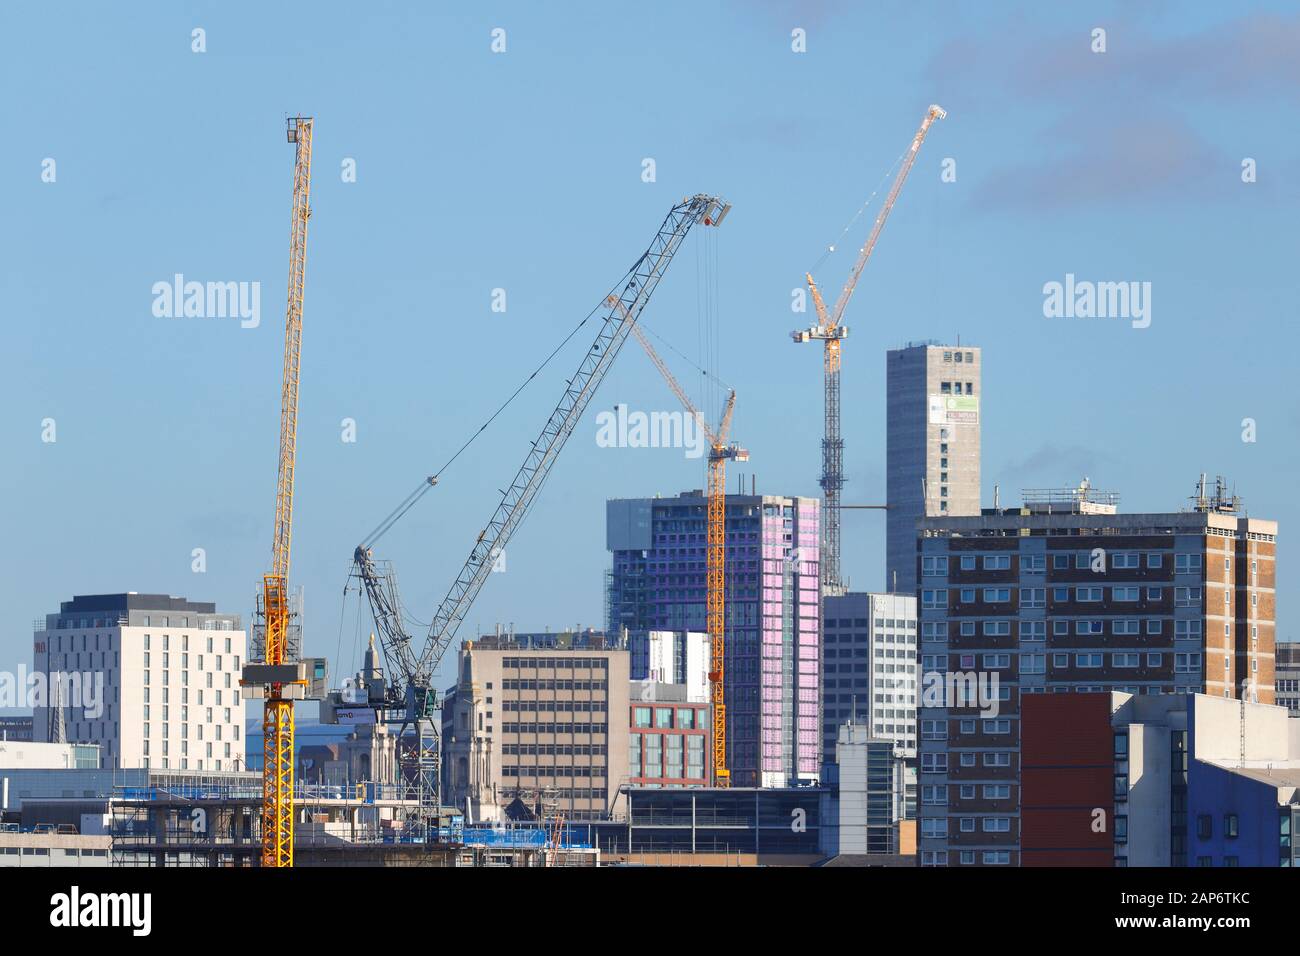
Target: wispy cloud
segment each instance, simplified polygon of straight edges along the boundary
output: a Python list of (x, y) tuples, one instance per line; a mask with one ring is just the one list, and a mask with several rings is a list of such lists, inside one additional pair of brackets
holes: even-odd
[[(1240, 183), (1240, 153), (1229, 154), (1199, 118), (1199, 106), (1234, 107), (1276, 103), (1291, 107), (1300, 95), (1300, 14), (1241, 16), (1185, 36), (1158, 36), (1130, 18), (1097, 24), (1107, 29), (1105, 53), (1092, 52), (1090, 28), (1041, 38), (1017, 17), (979, 36), (951, 41), (933, 58), (928, 71), (931, 81), (958, 110), (964, 97), (973, 109), (1019, 109), (1027, 127), (1008, 164), (979, 181), (970, 194), (975, 208), (1047, 208), (1113, 202), (1202, 201), (1224, 197)], [(1065, 117), (1044, 128), (1033, 128), (1042, 105)]]
[(1038, 134), (1037, 160), (1012, 164), (986, 178), (974, 191), (973, 204), (982, 208), (1017, 206), (1044, 208), (1103, 202), (1147, 201), (1170, 197), (1204, 199), (1236, 182), (1236, 161), (1206, 141), (1182, 118), (1175, 116), (1141, 118), (1132, 115), (1120, 119), (1094, 111), (1080, 111)]
[(1135, 95), (1145, 100), (1162, 94), (1195, 95), (1227, 99), (1263, 97), (1294, 100), (1300, 98), (1300, 15), (1245, 15), (1183, 37), (1158, 36), (1127, 19), (1098, 24), (1107, 30), (1106, 53), (1093, 53), (1089, 29), (1043, 38), (1032, 34), (1021, 20), (1009, 20), (976, 38), (965, 37), (946, 43), (932, 59), (928, 72), (930, 81), (941, 88), (965, 85), (991, 86), (1030, 98), (1057, 100), (1070, 94), (1093, 102), (1104, 96), (1111, 107), (1124, 103), (1110, 97)]
[(1013, 494), (1026, 487), (1045, 486), (1070, 486), (1097, 472), (1100, 466), (1114, 459), (1110, 454), (1078, 445), (1057, 445), (1051, 442), (1042, 445), (1021, 460), (1008, 463), (995, 472), (995, 480), (1003, 486), (1003, 495)]

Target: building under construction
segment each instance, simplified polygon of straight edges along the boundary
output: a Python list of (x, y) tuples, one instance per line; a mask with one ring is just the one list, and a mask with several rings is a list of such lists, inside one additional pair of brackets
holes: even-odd
[[(820, 683), (819, 501), (814, 498), (750, 494), (726, 495), (726, 561), (727, 627), (725, 696), (727, 712), (727, 753), (733, 786), (785, 787), (816, 781), (821, 764)], [(703, 574), (707, 529), (707, 497), (698, 489), (670, 498), (614, 499), (607, 502), (607, 546), (613, 556), (608, 598), (612, 626), (633, 631), (702, 631), (706, 623), (706, 582)]]

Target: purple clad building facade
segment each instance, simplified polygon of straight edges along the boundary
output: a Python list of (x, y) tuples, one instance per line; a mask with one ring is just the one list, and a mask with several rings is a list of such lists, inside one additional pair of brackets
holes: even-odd
[[(803, 497), (728, 494), (726, 506), (726, 696), (728, 723), (728, 760), (734, 787), (789, 787), (816, 781), (821, 766), (820, 703), (819, 499)], [(613, 557), (607, 588), (609, 625), (615, 634), (625, 627), (633, 644), (648, 631), (706, 631), (706, 496), (698, 489), (670, 498), (614, 499), (607, 502), (607, 546)]]

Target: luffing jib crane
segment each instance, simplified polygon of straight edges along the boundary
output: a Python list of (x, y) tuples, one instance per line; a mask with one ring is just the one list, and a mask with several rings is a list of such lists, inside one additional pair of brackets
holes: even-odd
[(260, 660), (248, 662), (240, 679), (243, 697), (264, 699), (263, 738), (263, 797), (261, 821), (262, 865), (266, 867), (292, 867), (294, 859), (294, 699), (304, 699), (306, 686), (295, 649), (289, 646), (290, 613), (288, 583), (292, 529), (303, 305), (309, 200), (313, 118), (300, 116), (287, 119), (287, 142), (296, 145), (279, 439), (279, 454), (271, 570), (263, 579), (259, 612), (263, 646)]
[(633, 265), (603, 319), (575, 374), (566, 381), (564, 392), (483, 530), (477, 536), (466, 561), (435, 614), (422, 650), (417, 648), (405, 625), (394, 572), (388, 563), (374, 560), (373, 545), (437, 482), (437, 475), (426, 479), (354, 550), (354, 573), (364, 587), (387, 662), (387, 678), (364, 689), (365, 699), (346, 702), (371, 706), (386, 714), (386, 721), (414, 729), (417, 736), (413, 774), (420, 815), (407, 826), (409, 835), (428, 838), (440, 807), (440, 778), (436, 695), (432, 686), (433, 676), (497, 559), (527, 513), (561, 451), (690, 229), (697, 224), (719, 226), (731, 207), (719, 198), (701, 194), (684, 199), (670, 210), (650, 246)]
[(946, 117), (946, 110), (931, 104), (905, 155), (895, 179), (834, 307), (828, 311), (812, 275), (805, 276), (818, 317), (818, 325), (790, 333), (797, 344), (819, 339), (824, 342), (824, 392), (825, 414), (820, 485), (823, 489), (822, 540), (820, 563), (823, 593), (839, 593), (843, 588), (840, 558), (840, 497), (843, 484), (843, 443), (840, 430), (840, 387), (841, 343), (848, 333), (848, 328), (842, 324), (844, 311), (929, 130), (934, 121)]
[(730, 773), (727, 758), (727, 734), (725, 692), (725, 473), (727, 460), (749, 461), (748, 451), (727, 441), (735, 405), (735, 391), (730, 390), (718, 430), (712, 431), (639, 326), (633, 325), (633, 332), (651, 360), (681, 403), (705, 432), (709, 444), (706, 540), (706, 626), (710, 641), (710, 679), (712, 722), (712, 774), (715, 787), (730, 786)]

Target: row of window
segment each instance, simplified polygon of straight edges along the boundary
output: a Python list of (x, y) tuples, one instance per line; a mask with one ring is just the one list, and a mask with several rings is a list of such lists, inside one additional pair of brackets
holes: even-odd
[[(1011, 731), (1011, 721), (1006, 718), (987, 718), (979, 720), (967, 718), (959, 721), (959, 734), (964, 735), (974, 735), (978, 733), (986, 735), (1008, 735)], [(948, 722), (944, 720), (925, 719), (921, 721), (921, 739), (935, 741), (948, 739)]]
[(697, 709), (689, 707), (660, 707), (638, 706), (633, 708), (633, 726), (639, 728), (676, 729), (692, 729), (704, 725), (705, 717), (701, 708), (697, 717)]
[(506, 734), (534, 735), (541, 734), (605, 734), (608, 726), (604, 723), (576, 722), (572, 723), (540, 722), (512, 722), (503, 724), (502, 731)]
[[(1092, 550), (1067, 553), (1054, 552), (1050, 555), (1053, 570), (1071, 569), (1104, 571), (1109, 557), (1109, 567), (1118, 570), (1136, 570), (1144, 564), (1150, 570), (1164, 567), (1166, 552), (1107, 552), (1103, 547)], [(965, 554), (952, 556), (962, 571), (1002, 571), (1011, 569), (1011, 553)], [(949, 555), (933, 555), (922, 557), (922, 575), (926, 577), (947, 576), (949, 567)], [(1201, 571), (1204, 557), (1198, 553), (1178, 553), (1173, 556), (1175, 573), (1187, 573)], [(1020, 557), (1020, 569), (1027, 572), (1046, 571), (1046, 556), (1042, 554), (1027, 554)], [(1225, 556), (1225, 570), (1231, 570), (1231, 558)], [(1257, 570), (1257, 563), (1252, 560), (1252, 574)]]
[[(1104, 668), (1104, 653), (1099, 651), (1070, 653), (1060, 652), (1050, 654), (1018, 653), (1020, 674), (1046, 674), (1046, 662), (1050, 656), (1053, 668), (1073, 667), (1087, 669)], [(957, 655), (960, 670), (975, 669), (977, 660), (984, 671), (1010, 669), (1012, 655), (1008, 652), (991, 652), (980, 655), (972, 654)], [(1163, 667), (1164, 652), (1115, 651), (1110, 653), (1112, 668), (1137, 668), (1143, 666), (1143, 658), (1147, 667)], [(1202, 656), (1199, 652), (1178, 652), (1173, 655), (1175, 673), (1200, 673)], [(949, 670), (949, 655), (922, 655), (921, 666), (923, 674), (942, 674)]]
[(521, 658), (507, 657), (502, 659), (502, 668), (507, 669), (565, 669), (586, 668), (602, 670), (608, 670), (608, 658), (595, 658), (595, 659), (543, 656), (529, 658)]
[[(142, 754), (147, 757), (151, 755), (150, 741), (146, 738), (143, 742)], [(169, 755), (169, 741), (165, 739), (161, 741), (161, 754), (165, 757)], [(189, 752), (188, 741), (183, 740), (179, 743), (182, 756), (187, 756)], [(233, 755), (231, 743), (224, 743), (224, 756), (230, 759)], [(206, 756), (211, 759), (214, 755), (212, 742), (205, 742)]]
[(607, 681), (603, 680), (528, 679), (507, 679), (502, 682), (502, 690), (607, 690)]
[[(1166, 621), (1160, 618), (1109, 619), (1112, 634), (1134, 636), (1144, 630), (1147, 635), (1161, 635)], [(1073, 625), (1074, 633), (1080, 635), (1095, 635), (1104, 633), (1105, 620), (1094, 619), (1052, 620), (1052, 632), (1054, 636), (1069, 636)], [(1010, 621), (982, 621), (966, 620), (958, 622), (958, 632), (961, 637), (974, 637), (978, 631), (986, 636), (1010, 636)], [(1021, 641), (1042, 641), (1046, 639), (1047, 621), (1018, 621), (1018, 634)], [(923, 623), (922, 643), (944, 642), (948, 640), (948, 622), (936, 621)], [(1199, 620), (1182, 620), (1174, 622), (1175, 639), (1200, 639), (1203, 633), (1203, 622)], [(1257, 636), (1257, 627), (1252, 626), (1252, 636)]]
[[(1160, 586), (1110, 585), (1110, 601), (1118, 603), (1135, 603), (1142, 599), (1144, 590), (1146, 602), (1157, 602), (1163, 600), (1164, 588)], [(1104, 601), (1106, 588), (1101, 586), (1056, 586), (1051, 589), (1053, 602), (1069, 602), (1073, 590), (1073, 601), (1080, 603), (1098, 603)], [(960, 603), (975, 603), (978, 594), (984, 603), (1008, 603), (1011, 598), (1011, 587), (986, 587), (982, 589), (970, 588), (957, 589)], [(1181, 586), (1173, 588), (1175, 607), (1200, 607), (1204, 590), (1197, 586)], [(922, 609), (947, 609), (949, 590), (945, 589), (922, 589)], [(1019, 588), (1021, 606), (1027, 608), (1046, 607), (1046, 588)], [(1225, 601), (1230, 593), (1225, 592)]]
[[(1010, 851), (1004, 850), (984, 850), (979, 852), (979, 857), (984, 866), (1006, 866), (1010, 864)], [(927, 850), (922, 852), (921, 866), (949, 866), (949, 853), (945, 850), (934, 851)], [(960, 850), (957, 855), (960, 865), (974, 865), (977, 855), (977, 851), (971, 850)]]
[[(1011, 766), (1012, 753), (1004, 751), (979, 753), (972, 751), (963, 751), (956, 754), (959, 766), (965, 768), (975, 767), (980, 763), (987, 768), (1007, 768)], [(945, 752), (934, 753), (921, 753), (921, 764), (920, 769), (922, 773), (946, 773), (949, 768), (949, 754)]]
[(605, 779), (604, 767), (577, 766), (538, 766), (502, 765), (502, 776), (507, 778), (514, 777), (543, 778), (576, 778)]
[[(921, 790), (921, 801), (924, 806), (948, 806), (950, 785), (941, 784), (939, 785), (922, 785)], [(983, 784), (978, 786), (980, 797), (985, 800), (1008, 800), (1011, 796), (1011, 788), (1009, 784)], [(963, 784), (952, 787), (959, 791), (959, 800), (976, 800), (977, 784)]]
[[(151, 723), (145, 721), (142, 725), (142, 735), (147, 740), (151, 735)], [(240, 740), (240, 726), (237, 722), (231, 725), (233, 740)], [(170, 730), (171, 724), (164, 722), (161, 726), (162, 730), (162, 738), (165, 740), (170, 737)], [(220, 741), (223, 736), (223, 724), (214, 725), (215, 740)], [(197, 740), (204, 740), (204, 724), (200, 723), (195, 725), (197, 729)], [(181, 737), (186, 738), (190, 737), (189, 724), (181, 723)]]

